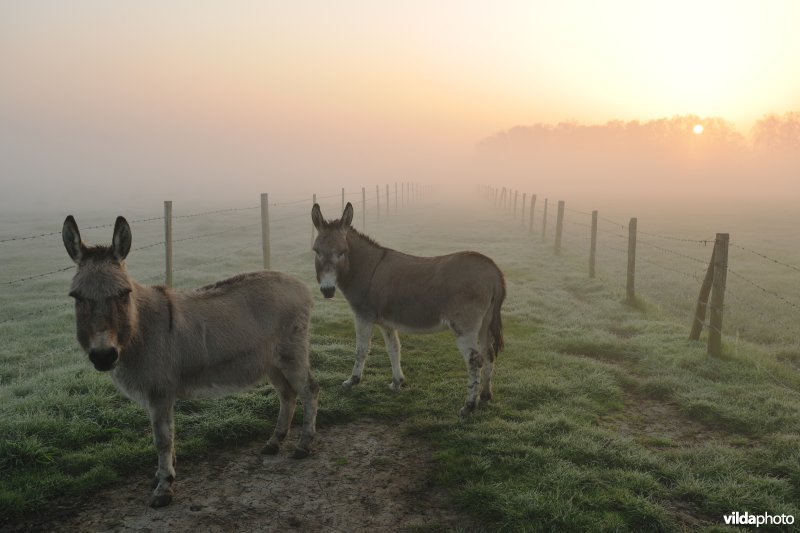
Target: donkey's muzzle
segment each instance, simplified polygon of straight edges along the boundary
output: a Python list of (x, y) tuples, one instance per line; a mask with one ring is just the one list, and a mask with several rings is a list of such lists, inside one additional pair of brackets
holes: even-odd
[(321, 287), (320, 290), (324, 297), (329, 299), (333, 297), (335, 293), (335, 287)]
[(119, 358), (118, 350), (114, 348), (106, 348), (104, 349), (94, 349), (90, 350), (89, 355), (90, 360), (98, 371), (111, 371)]

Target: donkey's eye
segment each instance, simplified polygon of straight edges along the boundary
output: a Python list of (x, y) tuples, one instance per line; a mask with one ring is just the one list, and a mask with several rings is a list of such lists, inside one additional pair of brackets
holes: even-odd
[(346, 254), (347, 253), (343, 251), (338, 253), (337, 254), (337, 258), (340, 259), (344, 258), (344, 257)]

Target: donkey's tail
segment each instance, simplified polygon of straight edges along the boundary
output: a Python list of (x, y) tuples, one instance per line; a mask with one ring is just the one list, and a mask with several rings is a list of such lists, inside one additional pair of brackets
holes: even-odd
[(501, 308), (506, 296), (506, 290), (504, 276), (498, 268), (499, 282), (492, 301), (492, 314), (489, 326), (489, 331), (492, 351), (496, 357), (504, 347), (504, 342), (502, 328)]

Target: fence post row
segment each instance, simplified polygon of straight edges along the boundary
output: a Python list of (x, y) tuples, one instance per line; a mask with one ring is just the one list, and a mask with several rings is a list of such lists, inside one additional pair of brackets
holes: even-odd
[(721, 339), (724, 297), (727, 275), (729, 237), (729, 233), (718, 233), (716, 236), (713, 258), (714, 271), (710, 307), (710, 318), (708, 344), (708, 353), (715, 356), (721, 355)]
[(271, 260), (270, 253), (270, 236), (268, 204), (268, 193), (261, 193), (261, 209), (262, 241), (263, 263), (264, 269), (270, 269)]
[(635, 304), (635, 264), (636, 248), (637, 226), (637, 218), (634, 217), (630, 219), (629, 226), (628, 251), (627, 273), (626, 294), (626, 302), (630, 304)]
[(164, 212), (165, 234), (165, 285), (168, 287), (172, 287), (173, 281), (173, 255), (172, 226), (172, 201), (164, 201)]
[[(689, 336), (689, 340), (699, 340), (703, 326), (707, 326), (709, 330), (707, 351), (710, 355), (721, 356), (721, 344), (724, 303), (728, 267), (729, 233), (717, 233), (711, 257), (700, 290)], [(635, 282), (637, 233), (638, 218), (631, 217), (628, 226), (628, 239), (626, 283), (626, 303), (636, 305)], [(511, 189), (488, 186), (487, 197), (495, 206), (511, 210), (515, 221), (518, 191), (514, 190), (513, 207), (511, 200)], [(591, 215), (591, 234), (589, 256), (589, 278), (596, 278), (598, 222), (598, 210), (592, 210)], [(555, 234), (554, 250), (556, 255), (560, 254), (562, 242), (565, 201), (559, 201)], [(537, 195), (531, 193), (529, 216), (529, 233), (533, 233), (535, 207)], [(548, 199), (545, 197), (542, 218), (542, 240), (546, 241)], [(521, 220), (524, 229), (525, 208), (527, 193), (523, 193), (522, 199)], [(709, 324), (704, 322), (709, 308)]]

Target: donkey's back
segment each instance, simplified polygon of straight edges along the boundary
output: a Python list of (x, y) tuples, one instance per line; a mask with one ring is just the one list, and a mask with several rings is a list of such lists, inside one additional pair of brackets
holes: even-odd
[(261, 271), (238, 275), (185, 293), (171, 293), (174, 333), (176, 341), (168, 344), (174, 366), (169, 370), (174, 383), (179, 384), (176, 392), (178, 397), (215, 396), (231, 392), (256, 383), (269, 373), (270, 368), (279, 368), (284, 373), (298, 373), (297, 379), (305, 379), (308, 371), (307, 345), (309, 320), (313, 303), (307, 287), (297, 279), (279, 272)]

